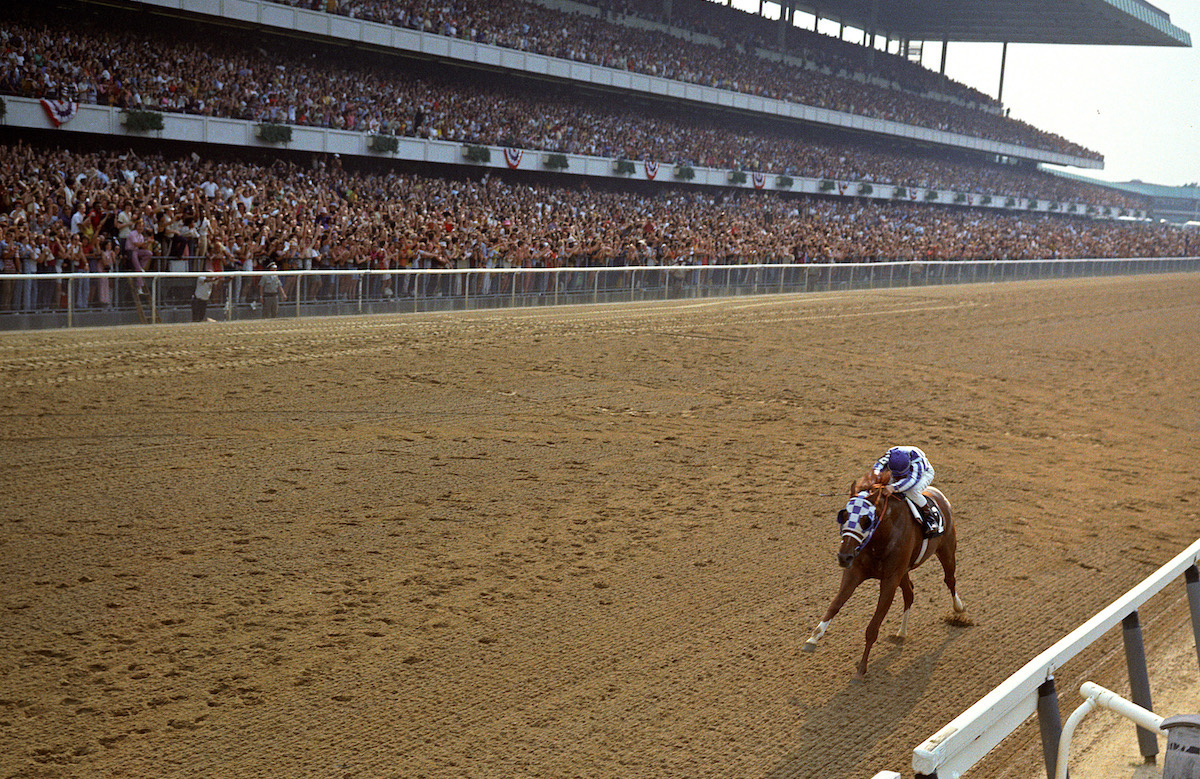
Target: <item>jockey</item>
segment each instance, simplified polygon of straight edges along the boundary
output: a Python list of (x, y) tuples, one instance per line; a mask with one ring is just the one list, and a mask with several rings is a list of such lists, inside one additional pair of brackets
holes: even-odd
[(873, 468), (873, 473), (879, 476), (885, 468), (891, 473), (890, 486), (894, 492), (901, 493), (911, 500), (918, 508), (923, 522), (925, 537), (930, 538), (941, 535), (944, 531), (943, 521), (935, 503), (927, 499), (923, 493), (924, 489), (929, 486), (935, 475), (934, 469), (924, 452), (920, 448), (909, 446), (896, 446), (888, 450), (877, 462)]

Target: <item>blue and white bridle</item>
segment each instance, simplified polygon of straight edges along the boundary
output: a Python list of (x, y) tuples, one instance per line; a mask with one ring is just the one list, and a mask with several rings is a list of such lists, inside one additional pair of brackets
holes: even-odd
[(845, 520), (839, 520), (842, 538), (848, 536), (856, 540), (860, 549), (869, 541), (878, 525), (875, 506), (869, 499), (867, 491), (863, 491), (850, 498), (845, 509)]

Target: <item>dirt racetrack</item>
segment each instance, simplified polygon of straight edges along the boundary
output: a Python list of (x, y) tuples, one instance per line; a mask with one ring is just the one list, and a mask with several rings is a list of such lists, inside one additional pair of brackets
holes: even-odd
[[(0, 777), (256, 777), (719, 778), (868, 777), (887, 767), (911, 776), (910, 750), (1030, 659), (1180, 552), (1200, 534), (1195, 468), (1200, 434), (1200, 276), (1172, 275), (622, 305), (367, 318), (187, 325), (0, 335), (4, 467), (0, 471)], [(974, 626), (954, 626), (937, 562), (918, 570), (910, 639), (877, 644), (865, 684), (850, 682), (876, 589), (864, 584), (811, 657), (799, 652), (838, 584), (835, 516), (851, 479), (897, 441), (924, 447), (959, 522), (959, 584)], [(1119, 631), (1059, 675), (1064, 720), (1085, 677), (1127, 693)], [(978, 776), (1034, 776), (1042, 765), (1034, 725), (980, 765)], [(1175, 633), (1188, 614), (1181, 585), (1142, 610), (1148, 643)]]

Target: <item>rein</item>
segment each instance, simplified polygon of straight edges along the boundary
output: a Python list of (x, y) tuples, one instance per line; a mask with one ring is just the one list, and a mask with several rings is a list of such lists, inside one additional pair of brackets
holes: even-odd
[(877, 482), (866, 489), (865, 491), (876, 511), (876, 522), (881, 521), (888, 499), (893, 492), (889, 486), (883, 483)]

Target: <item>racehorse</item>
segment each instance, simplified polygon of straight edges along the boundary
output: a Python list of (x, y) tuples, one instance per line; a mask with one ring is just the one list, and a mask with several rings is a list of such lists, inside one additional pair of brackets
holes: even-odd
[(837, 516), (842, 538), (837, 556), (839, 565), (844, 569), (839, 589), (823, 618), (803, 647), (804, 652), (813, 652), (835, 616), (862, 582), (869, 578), (880, 579), (880, 591), (877, 606), (865, 634), (865, 647), (853, 678), (860, 680), (865, 677), (869, 654), (899, 586), (903, 596), (904, 610), (897, 638), (906, 638), (908, 615), (915, 595), (909, 572), (936, 554), (944, 571), (944, 581), (952, 596), (952, 607), (957, 614), (966, 610), (956, 591), (955, 567), (956, 533), (949, 502), (937, 488), (929, 487), (922, 494), (935, 502), (944, 518), (945, 533), (927, 540), (906, 499), (888, 486), (892, 474), (885, 469), (879, 476), (872, 472), (851, 484), (851, 500)]

